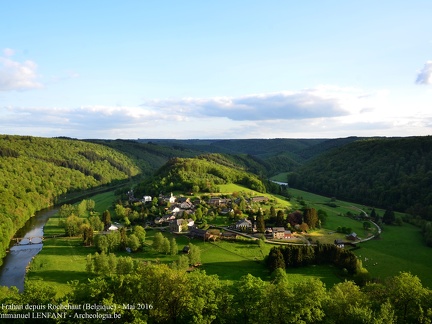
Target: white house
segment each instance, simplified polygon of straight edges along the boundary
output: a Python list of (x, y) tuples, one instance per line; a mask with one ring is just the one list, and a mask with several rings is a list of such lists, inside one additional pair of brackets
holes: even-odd
[(246, 218), (240, 220), (235, 224), (235, 228), (240, 230), (244, 230), (251, 229), (252, 227), (252, 222)]

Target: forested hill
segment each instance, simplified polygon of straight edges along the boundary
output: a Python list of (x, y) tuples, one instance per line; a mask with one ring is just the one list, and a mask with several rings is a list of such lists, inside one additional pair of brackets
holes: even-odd
[(178, 157), (196, 157), (204, 152), (194, 147), (187, 147), (176, 145), (175, 143), (170, 145), (163, 145), (150, 141), (146, 143), (140, 142), (133, 140), (124, 140), (120, 139), (114, 140), (92, 139), (87, 141), (98, 144), (102, 144), (123, 153), (132, 159), (140, 169), (143, 175), (149, 176), (152, 175), (171, 158)]
[(2, 258), (12, 236), (35, 212), (53, 204), (57, 197), (71, 191), (82, 190), (110, 183), (117, 180), (122, 180), (138, 174), (139, 170), (131, 159), (119, 152), (105, 146), (76, 140), (59, 138), (54, 139), (23, 136), (0, 135), (0, 258)]
[(405, 211), (431, 219), (432, 212), (432, 136), (424, 137), (386, 138), (374, 138), (357, 141), (327, 152), (315, 158), (298, 169), (296, 173), (291, 174), (289, 181), (290, 185), (305, 190), (385, 208), (391, 207), (396, 210)]
[[(294, 139), (286, 138), (264, 139), (207, 139), (203, 140), (197, 139), (184, 140), (164, 139), (139, 139), (138, 142), (144, 145), (151, 145), (155, 148), (158, 147), (164, 150), (170, 147), (184, 154), (187, 152), (214, 153), (228, 154), (238, 158), (237, 162), (242, 164), (247, 167), (249, 171), (258, 174), (269, 177), (284, 172), (294, 171), (298, 167), (310, 159), (330, 149), (363, 139), (358, 137), (346, 137), (348, 138), (324, 139)], [(115, 145), (113, 142), (108, 145)]]
[(177, 190), (189, 192), (218, 192), (218, 185), (232, 183), (240, 184), (251, 189), (261, 192), (265, 192), (265, 186), (257, 176), (244, 170), (243, 167), (225, 156), (218, 154), (210, 154), (192, 158), (174, 158), (169, 160), (163, 167), (159, 169), (155, 176), (142, 183), (136, 188), (136, 192), (140, 195), (157, 195), (162, 192), (168, 193)]

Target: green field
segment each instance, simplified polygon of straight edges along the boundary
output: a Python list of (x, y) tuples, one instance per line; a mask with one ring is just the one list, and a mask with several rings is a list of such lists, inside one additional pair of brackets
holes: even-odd
[[(404, 223), (403, 226), (385, 226), (380, 238), (359, 244), (360, 248), (354, 251), (373, 277), (380, 278), (396, 275), (401, 271), (408, 271), (420, 278), (425, 286), (432, 287), (432, 278), (430, 274), (432, 250), (424, 245), (418, 228)], [(248, 240), (232, 242), (227, 241), (205, 242), (194, 239), (190, 240), (187, 236), (162, 232), (167, 238), (175, 237), (181, 254), (181, 249), (190, 242), (201, 248), (202, 269), (208, 274), (217, 274), (220, 279), (230, 281), (237, 280), (248, 273), (266, 280), (270, 280), (270, 275), (263, 262), (263, 258), (273, 245), (267, 244), (262, 252), (255, 242)], [(69, 290), (68, 282), (78, 280), (82, 282), (93, 276), (85, 271), (86, 258), (87, 254), (96, 252), (94, 247), (84, 247), (79, 238), (69, 238), (60, 237), (45, 240), (43, 249), (32, 262), (27, 280), (40, 280), (57, 290), (61, 295)], [(289, 202), (283, 199), (278, 199), (279, 204), (293, 209), (301, 207), (295, 197), (301, 197), (308, 206), (325, 210), (329, 216), (323, 229), (309, 232), (307, 236), (322, 243), (331, 243), (337, 238), (343, 238), (345, 235), (334, 232), (338, 226), (350, 227), (361, 237), (366, 235), (361, 221), (357, 221), (345, 216), (346, 211), (356, 212), (353, 206), (370, 212), (368, 207), (336, 200), (337, 207), (329, 207), (323, 203), (329, 202), (329, 198), (293, 189), (289, 189), (294, 198)], [(290, 280), (295, 281), (308, 277), (320, 278), (329, 287), (343, 279), (338, 270), (330, 266), (310, 266), (310, 267), (287, 270)], [(134, 253), (120, 252), (115, 254), (130, 256), (137, 260), (143, 260), (170, 264), (179, 257), (156, 253), (151, 247), (153, 237), (157, 230), (147, 229), (146, 245), (141, 252)], [(116, 195), (112, 192), (97, 195), (91, 198), (96, 202), (96, 210), (100, 213), (111, 207)], [(59, 217), (51, 217), (45, 227), (46, 236), (64, 234), (63, 229), (59, 225)], [(220, 186), (224, 192), (235, 191), (252, 191), (237, 185)], [(226, 225), (225, 217), (217, 216), (213, 221), (220, 225)], [(377, 209), (378, 214), (382, 215), (384, 211)], [(251, 192), (255, 195), (260, 195), (260, 193)]]
[(220, 185), (219, 184), (220, 194), (231, 194), (235, 192), (244, 192), (247, 194), (251, 196), (264, 196), (270, 199), (271, 200), (275, 200), (275, 208), (283, 209), (286, 208), (291, 208), (292, 204), (284, 197), (276, 195), (264, 193), (261, 193), (250, 189), (239, 185), (230, 183), (232, 184), (228, 184)]
[[(360, 248), (354, 251), (373, 278), (384, 278), (396, 275), (401, 271), (406, 271), (418, 276), (426, 287), (432, 287), (432, 277), (429, 272), (432, 267), (432, 249), (426, 246), (420, 233), (420, 229), (404, 222), (402, 226), (390, 225), (383, 225), (380, 239), (375, 239), (359, 244)], [(317, 209), (322, 209), (326, 211), (329, 216), (324, 228), (324, 232), (332, 232), (339, 226), (351, 227), (360, 237), (365, 237), (361, 221), (356, 221), (343, 215), (348, 211), (355, 212), (352, 206), (362, 209), (369, 213), (370, 207), (352, 203), (337, 200), (336, 203), (339, 207), (334, 208), (323, 204), (331, 199), (330, 198), (321, 196), (295, 189), (290, 189), (290, 193), (295, 197), (302, 197), (308, 205)], [(381, 216), (384, 214), (384, 210), (375, 208), (376, 212)], [(315, 238), (324, 243), (323, 239), (317, 234)], [(323, 232), (318, 230), (317, 233), (311, 233), (312, 237), (316, 234)], [(396, 213), (396, 216), (402, 216), (402, 213)], [(331, 235), (343, 235), (335, 233)]]

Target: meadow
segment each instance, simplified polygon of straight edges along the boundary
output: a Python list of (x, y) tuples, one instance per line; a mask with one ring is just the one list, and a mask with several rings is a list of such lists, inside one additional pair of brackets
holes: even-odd
[[(396, 275), (401, 271), (407, 271), (419, 277), (425, 286), (432, 287), (432, 279), (430, 275), (430, 269), (432, 265), (432, 250), (424, 245), (418, 228), (404, 222), (401, 226), (384, 226), (380, 238), (359, 244), (355, 252), (373, 278), (383, 278)], [(180, 255), (183, 247), (191, 242), (201, 248), (202, 270), (211, 275), (216, 274), (221, 280), (234, 281), (249, 273), (265, 280), (271, 280), (271, 276), (263, 261), (272, 246), (268, 244), (261, 250), (256, 242), (250, 240), (205, 242), (195, 239), (190, 239), (185, 235), (168, 233), (164, 231), (163, 236), (176, 238)], [(86, 255), (96, 253), (95, 247), (84, 247), (80, 238), (57, 237), (46, 239), (42, 250), (33, 260), (26, 280), (30, 281), (37, 280), (49, 285), (61, 295), (69, 291), (68, 282), (77, 281), (84, 282), (95, 275), (85, 271)], [(289, 189), (294, 198), (290, 201), (280, 198), (276, 198), (283, 208), (295, 209), (301, 207), (298, 201), (303, 200), (308, 206), (325, 210), (328, 215), (327, 223), (321, 229), (308, 233), (313, 242), (317, 240), (322, 243), (331, 243), (337, 238), (344, 238), (343, 234), (335, 233), (337, 226), (347, 226), (357, 232), (360, 237), (364, 234), (363, 223), (344, 216), (347, 211), (355, 212), (357, 207), (370, 213), (370, 207), (339, 201), (335, 202), (338, 207), (331, 207), (325, 204), (330, 198), (312, 194), (298, 190)], [(311, 266), (306, 268), (288, 269), (287, 273), (291, 281), (299, 281), (306, 277), (320, 278), (329, 287), (338, 282), (344, 280), (339, 270), (329, 266)], [(170, 264), (179, 257), (155, 252), (151, 247), (154, 234), (161, 229), (147, 229), (146, 245), (141, 251), (134, 253), (120, 252), (116, 255), (129, 256), (135, 259)], [(100, 213), (107, 209), (111, 209), (112, 203), (116, 198), (112, 191), (92, 197), (96, 204), (96, 211)], [(44, 230), (46, 235), (60, 235), (65, 232), (59, 225), (58, 215), (50, 218)], [(244, 188), (237, 186), (224, 188), (224, 190), (242, 191)], [(226, 223), (223, 216), (217, 216), (214, 220), (221, 224)], [(384, 211), (376, 208), (377, 213), (382, 215)]]
[[(402, 271), (408, 272), (418, 276), (421, 280), (424, 286), (432, 287), (432, 277), (429, 272), (432, 267), (432, 249), (426, 246), (421, 235), (419, 228), (407, 223), (402, 223), (402, 226), (394, 225), (381, 225), (382, 232), (379, 238), (358, 244), (359, 248), (353, 251), (362, 261), (363, 265), (368, 271), (373, 278), (384, 278), (397, 275)], [(331, 207), (324, 204), (332, 198), (317, 195), (299, 190), (294, 189), (290, 189), (290, 193), (295, 197), (302, 197), (308, 206), (324, 210), (328, 213), (328, 218), (323, 230), (329, 232), (335, 231), (338, 226), (345, 226), (350, 227), (361, 237), (364, 232), (362, 224), (362, 221), (356, 221), (343, 215), (348, 211), (355, 212), (355, 208), (359, 208), (369, 213), (373, 206), (366, 206), (343, 201), (336, 200), (335, 202), (339, 207)], [(384, 214), (384, 210), (375, 207), (376, 212), (381, 216)], [(397, 218), (404, 215), (401, 213), (395, 213)], [(311, 235), (324, 232), (321, 230), (316, 232), (312, 232)], [(316, 238), (321, 241), (320, 237)]]

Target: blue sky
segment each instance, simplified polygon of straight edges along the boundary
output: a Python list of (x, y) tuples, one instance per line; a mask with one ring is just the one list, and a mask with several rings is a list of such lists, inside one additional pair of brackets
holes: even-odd
[(81, 138), (298, 138), (330, 138), (350, 136), (399, 136), (428, 135), (432, 133), (432, 1), (271, 1), (236, 0), (226, 1), (98, 1), (27, 1), (16, 0), (1, 3), (0, 17), (0, 133), (49, 137), (66, 136)]

